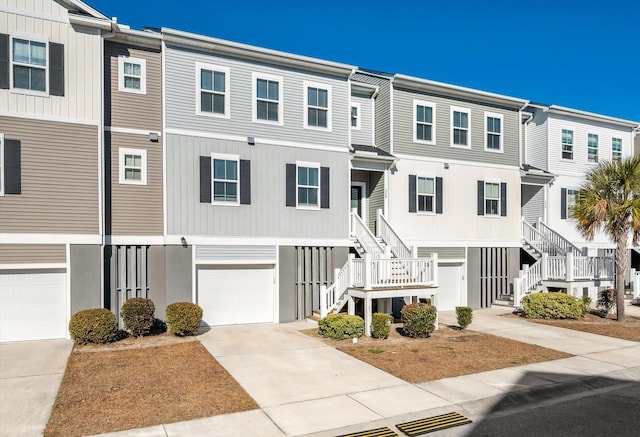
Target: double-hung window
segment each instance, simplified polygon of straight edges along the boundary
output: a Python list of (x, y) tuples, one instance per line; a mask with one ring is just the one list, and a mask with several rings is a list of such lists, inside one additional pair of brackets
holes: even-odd
[(11, 58), (12, 64), (12, 88), (47, 93), (47, 43), (42, 41), (35, 41), (14, 37), (12, 40), (12, 54)]
[(562, 159), (573, 160), (573, 131), (571, 130), (562, 129)]
[(435, 144), (435, 104), (433, 103), (414, 100), (413, 104), (414, 106), (414, 141), (427, 143), (431, 144)]
[(124, 92), (128, 92), (142, 94), (146, 94), (146, 60), (131, 57), (121, 56), (118, 58), (119, 70), (119, 74), (118, 78), (119, 82), (119, 91)]
[(232, 155), (220, 155), (214, 154), (211, 156), (212, 168), (212, 181), (213, 187), (212, 191), (213, 195), (212, 197), (213, 203), (228, 204), (239, 204), (239, 157)]
[(360, 129), (361, 127), (360, 114), (361, 107), (359, 103), (351, 103), (350, 124), (351, 128), (356, 129)]
[(230, 72), (229, 68), (199, 63), (196, 63), (196, 106), (196, 113), (203, 115), (209, 115), (218, 117), (229, 118), (230, 114), (229, 107), (230, 103), (229, 88)]
[(319, 165), (308, 163), (298, 163), (297, 168), (297, 206), (302, 207), (319, 208), (319, 190), (320, 184), (319, 177), (320, 169)]
[(598, 163), (598, 135), (589, 133), (588, 135), (587, 148), (587, 161), (593, 163)]
[(282, 91), (283, 82), (281, 77), (254, 73), (253, 76), (254, 105), (253, 112), (253, 121), (263, 122), (281, 125), (283, 124), (283, 106), (282, 102), (283, 90)]
[(305, 115), (304, 126), (310, 128), (317, 128), (327, 130), (331, 130), (331, 86), (304, 81), (305, 107)]
[(503, 123), (503, 116), (500, 114), (486, 113), (485, 116), (486, 120), (485, 145), (485, 150), (492, 151), (502, 151), (503, 143), (502, 127)]
[(147, 185), (147, 150), (142, 149), (119, 148), (119, 180), (120, 184), (142, 185)]
[(431, 177), (423, 177), (417, 176), (417, 208), (418, 212), (428, 212), (433, 213), (435, 210), (435, 179)]
[(501, 201), (500, 196), (500, 184), (492, 182), (485, 182), (484, 190), (485, 210), (485, 215), (496, 216), (500, 216), (500, 205)]
[(620, 161), (622, 158), (622, 139), (620, 138), (612, 138), (612, 160), (615, 161)]
[(470, 132), (469, 124), (470, 112), (468, 109), (451, 107), (451, 146), (469, 148), (470, 146)]

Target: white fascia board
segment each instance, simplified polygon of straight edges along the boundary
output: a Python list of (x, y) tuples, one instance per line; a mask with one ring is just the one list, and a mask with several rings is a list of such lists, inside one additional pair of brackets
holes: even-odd
[(35, 233), (23, 234), (7, 233), (5, 234), (0, 234), (0, 244), (98, 244), (98, 245), (102, 244), (102, 237), (97, 234), (93, 235), (89, 234), (41, 234)]
[(38, 270), (67, 269), (67, 263), (66, 262), (62, 263), (36, 263), (14, 264), (0, 264), (0, 270)]
[(505, 247), (520, 248), (523, 244), (518, 240), (463, 240), (459, 241), (455, 240), (417, 240), (405, 239), (406, 243), (412, 246), (425, 247), (452, 247), (456, 248), (465, 247)]
[(69, 20), (70, 24), (103, 30), (110, 31), (112, 26), (112, 22), (110, 20), (97, 18), (74, 14), (69, 14)]
[(551, 105), (548, 109), (548, 112), (555, 114), (570, 116), (592, 121), (604, 123), (609, 123), (620, 126), (626, 127), (632, 129), (640, 127), (640, 123), (633, 121), (608, 116), (579, 110), (555, 105)]
[(83, 1), (77, 0), (63, 0), (68, 4), (74, 7), (83, 12), (87, 13), (96, 18), (108, 20), (108, 18), (97, 10), (91, 7)]
[(289, 238), (285, 237), (281, 238), (265, 237), (221, 237), (183, 234), (185, 235), (169, 235), (165, 236), (165, 244), (182, 244), (181, 238), (184, 237), (188, 245), (223, 245), (227, 246), (238, 245), (264, 245), (287, 246), (328, 246), (351, 247), (353, 244), (349, 238), (339, 239), (331, 238), (327, 239), (323, 238)]

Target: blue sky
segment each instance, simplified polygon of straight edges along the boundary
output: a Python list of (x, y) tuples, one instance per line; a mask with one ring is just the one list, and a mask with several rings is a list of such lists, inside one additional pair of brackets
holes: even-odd
[(640, 26), (638, 0), (456, 0), (395, 0), (315, 0), (230, 1), (200, 0), (87, 0), (88, 4), (110, 17), (117, 16), (119, 22), (140, 30), (143, 26), (166, 27), (391, 73), (399, 73), (526, 99), (536, 102), (554, 104), (640, 122)]

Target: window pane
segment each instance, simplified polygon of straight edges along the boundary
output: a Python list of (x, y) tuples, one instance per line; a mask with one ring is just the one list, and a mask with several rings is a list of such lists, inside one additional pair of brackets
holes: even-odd
[(418, 105), (416, 109), (416, 115), (417, 121), (424, 122), (425, 120), (425, 107), (420, 105)]
[(25, 63), (29, 63), (29, 42), (25, 40), (17, 39), (13, 39), (13, 60), (17, 62)]
[(263, 119), (267, 120), (268, 119), (267, 112), (267, 102), (263, 101), (258, 101), (257, 104), (257, 118), (259, 119)]
[(319, 110), (318, 113), (317, 126), (323, 127), (327, 127), (327, 111), (325, 110)]
[(213, 112), (215, 113), (224, 114), (225, 110), (225, 95), (215, 94), (213, 96), (212, 94), (213, 104)]
[(499, 135), (489, 133), (488, 135), (487, 142), (487, 148), (499, 150), (500, 148), (500, 139)]
[(316, 168), (310, 168), (308, 169), (309, 175), (309, 179), (308, 183), (309, 185), (318, 186), (318, 169)]
[(318, 104), (318, 95), (317, 90), (318, 89), (309, 87), (308, 90), (308, 105), (313, 106), (317, 106)]
[(26, 67), (18, 66), (14, 65), (14, 87), (24, 89), (30, 89), (30, 68)]
[(279, 89), (279, 83), (275, 81), (268, 81), (268, 98), (271, 100), (278, 100), (279, 98), (278, 87)]
[(205, 92), (201, 92), (201, 108), (200, 108), (202, 112), (213, 112), (213, 95), (209, 93)]
[(318, 189), (316, 188), (309, 188), (308, 191), (308, 204), (313, 205), (317, 205), (318, 203), (318, 199), (317, 201), (318, 195), (317, 196)]
[(488, 215), (497, 215), (499, 214), (498, 207), (498, 200), (487, 199), (486, 202), (486, 209), (485, 213)]
[(226, 179), (226, 169), (225, 160), (215, 159), (214, 160), (214, 166), (213, 164), (214, 173), (213, 177), (216, 179)]
[(124, 84), (125, 88), (134, 89), (141, 89), (141, 79), (137, 77), (125, 76), (124, 80)]
[(223, 201), (226, 199), (225, 188), (225, 183), (223, 182), (214, 182), (214, 200), (217, 201)]
[(308, 204), (308, 197), (307, 193), (308, 193), (306, 188), (298, 188), (298, 204)]
[(263, 79), (257, 79), (257, 97), (260, 98), (267, 98), (267, 81)]
[(208, 70), (201, 70), (201, 89), (208, 90), (213, 90), (213, 83), (212, 72)]
[(32, 68), (31, 71), (31, 89), (38, 91), (46, 91), (46, 73), (44, 69)]
[(456, 111), (454, 113), (454, 120), (453, 122), (455, 127), (460, 127), (461, 125), (461, 113)]
[(232, 201), (236, 201), (237, 199), (237, 183), (233, 182), (229, 182), (225, 183), (225, 185), (226, 190), (227, 200)]
[(298, 167), (298, 184), (301, 185), (308, 185), (308, 169), (305, 167)]
[(318, 110), (313, 108), (308, 108), (307, 113), (308, 111), (307, 117), (309, 126), (317, 126), (317, 114)]
[(490, 198), (499, 198), (499, 184), (492, 183), (488, 183), (486, 184), (485, 185), (485, 197)]
[(140, 169), (125, 169), (125, 180), (128, 180), (141, 181), (141, 175), (142, 173)]
[(237, 180), (237, 162), (232, 160), (227, 160), (226, 162), (225, 160), (226, 166), (226, 179), (229, 180)]
[(45, 43), (31, 42), (31, 56), (30, 63), (34, 65), (45, 66), (46, 64), (46, 47)]
[(460, 123), (462, 128), (467, 128), (468, 126), (468, 114), (466, 113), (461, 113)]
[(225, 92), (225, 73), (223, 72), (215, 72), (214, 75), (214, 79), (213, 90), (217, 91), (218, 92)]
[(328, 108), (328, 91), (321, 88), (318, 92), (318, 106), (325, 108)]
[(278, 103), (271, 102), (267, 102), (267, 119), (273, 121), (277, 121), (278, 119)]

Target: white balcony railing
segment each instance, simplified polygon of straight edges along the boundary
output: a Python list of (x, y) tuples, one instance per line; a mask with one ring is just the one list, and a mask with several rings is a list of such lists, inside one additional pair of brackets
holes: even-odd
[(418, 256), (412, 250), (400, 237), (390, 224), (380, 209), (378, 209), (377, 212), (377, 227), (376, 225), (377, 236), (381, 238), (391, 249), (396, 258), (415, 258)]

